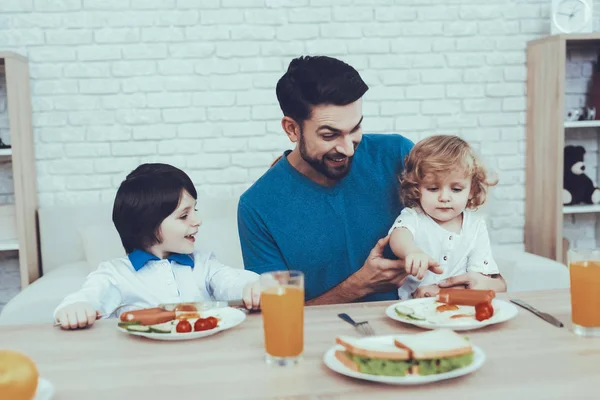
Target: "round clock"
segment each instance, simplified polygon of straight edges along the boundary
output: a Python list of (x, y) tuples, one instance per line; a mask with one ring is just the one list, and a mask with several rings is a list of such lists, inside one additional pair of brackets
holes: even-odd
[(586, 32), (591, 22), (592, 16), (592, 11), (589, 2), (585, 0), (555, 0), (553, 6), (552, 19), (555, 26), (559, 32), (566, 33)]

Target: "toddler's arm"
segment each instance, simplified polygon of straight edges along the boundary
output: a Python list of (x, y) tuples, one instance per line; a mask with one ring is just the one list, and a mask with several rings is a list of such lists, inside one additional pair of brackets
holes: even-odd
[(430, 270), (435, 273), (440, 274), (443, 272), (438, 263), (416, 245), (413, 235), (407, 228), (399, 227), (392, 231), (390, 239), (390, 246), (394, 254), (398, 257), (405, 260), (405, 268), (408, 273), (422, 280), (427, 270)]

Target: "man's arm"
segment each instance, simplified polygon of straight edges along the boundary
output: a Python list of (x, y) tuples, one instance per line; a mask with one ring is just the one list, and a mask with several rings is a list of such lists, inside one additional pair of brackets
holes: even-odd
[(238, 207), (238, 230), (243, 259), (245, 269), (261, 274), (266, 272), (289, 269), (276, 243), (260, 217), (252, 207), (247, 206), (241, 198)]
[(404, 262), (400, 260), (391, 260), (383, 258), (383, 252), (390, 239), (389, 235), (379, 240), (371, 251), (365, 263), (360, 269), (334, 288), (323, 294), (306, 302), (306, 305), (316, 305), (342, 303), (356, 301), (371, 293), (393, 290), (401, 286), (407, 276), (404, 267)]
[[(307, 301), (306, 305), (331, 304), (349, 302), (357, 300), (371, 293), (392, 290), (398, 287), (403, 283), (407, 276), (404, 270), (404, 262), (400, 260), (391, 260), (383, 258), (383, 252), (389, 241), (389, 235), (379, 240), (370, 253), (363, 266), (359, 270), (335, 287), (317, 297)], [(246, 205), (240, 200), (238, 208), (238, 227), (245, 268), (258, 274), (278, 270), (288, 270), (287, 265), (277, 245), (268, 230), (254, 210)]]
[[(253, 209), (240, 200), (238, 208), (238, 227), (245, 268), (259, 274), (266, 272), (278, 270), (287, 270), (288, 267), (277, 245), (260, 218)], [(307, 305), (344, 303), (354, 301), (368, 294), (362, 283), (362, 273), (357, 272), (333, 288), (321, 295), (306, 302)]]
[(330, 290), (315, 298), (306, 301), (305, 305), (323, 305), (330, 304), (347, 303), (355, 301), (365, 296), (369, 293), (365, 288), (359, 273), (360, 270)]

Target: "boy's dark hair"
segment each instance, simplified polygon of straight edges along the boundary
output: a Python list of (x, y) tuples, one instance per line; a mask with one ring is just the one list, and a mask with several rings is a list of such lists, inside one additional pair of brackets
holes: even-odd
[(286, 72), (279, 80), (276, 87), (276, 94), (283, 114), (293, 119), (302, 126), (303, 122), (310, 118), (312, 107), (319, 105), (328, 104), (342, 106), (355, 102), (363, 96), (369, 88), (353, 67), (337, 59), (325, 56), (302, 56), (291, 61)]
[(113, 208), (112, 218), (127, 254), (136, 249), (145, 250), (161, 241), (158, 230), (163, 220), (176, 210), (183, 190), (187, 191), (193, 198), (197, 200), (197, 192), (190, 178), (182, 170), (167, 164), (151, 163), (141, 165), (131, 172), (121, 184), (117, 192)]

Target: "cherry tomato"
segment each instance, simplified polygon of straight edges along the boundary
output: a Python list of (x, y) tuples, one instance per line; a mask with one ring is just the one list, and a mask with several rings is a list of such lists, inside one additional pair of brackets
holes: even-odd
[(211, 327), (211, 329), (217, 327), (218, 323), (218, 319), (212, 316), (210, 316), (205, 319), (210, 323)]
[(189, 321), (187, 320), (181, 320), (177, 323), (176, 328), (176, 332), (181, 333), (185, 333), (192, 332), (192, 327)]
[(209, 330), (213, 328), (212, 324), (207, 320), (209, 319), (200, 318), (195, 322), (194, 327), (194, 331), (200, 331)]
[(484, 303), (476, 304), (475, 308), (476, 314), (475, 312), (475, 317), (478, 321), (482, 321), (490, 318), (493, 316), (494, 312), (493, 306), (488, 302)]

